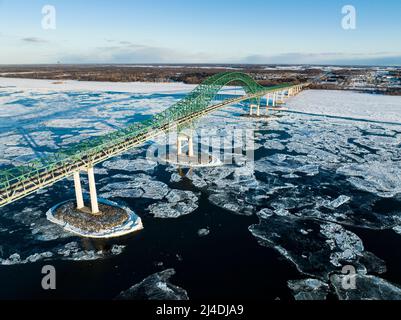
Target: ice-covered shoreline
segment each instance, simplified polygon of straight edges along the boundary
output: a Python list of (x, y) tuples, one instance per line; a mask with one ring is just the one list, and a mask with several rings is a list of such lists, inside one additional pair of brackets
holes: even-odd
[(401, 123), (401, 96), (389, 96), (361, 93), (349, 91), (327, 90), (308, 90), (303, 92), (299, 95), (289, 100), (288, 104), (289, 110), (311, 114), (332, 116), (342, 118), (351, 118), (357, 120), (378, 121), (382, 122)]
[(181, 93), (190, 91), (196, 87), (195, 85), (190, 85), (182, 83), (162, 83), (140, 82), (107, 82), (87, 81), (65, 80), (49, 80), (35, 79), (13, 78), (0, 77), (0, 89), (8, 89), (50, 91), (82, 91), (105, 92), (140, 93), (146, 94), (157, 93)]

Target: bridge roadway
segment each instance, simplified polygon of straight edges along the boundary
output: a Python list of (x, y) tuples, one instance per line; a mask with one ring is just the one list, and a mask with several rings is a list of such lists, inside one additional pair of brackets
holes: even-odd
[[(268, 87), (264, 90), (238, 97), (226, 100), (222, 102), (205, 108), (162, 125), (149, 131), (124, 139), (119, 143), (107, 147), (100, 151), (82, 158), (72, 163), (55, 166), (50, 170), (46, 170), (39, 172), (35, 175), (6, 186), (0, 190), (0, 208), (25, 197), (39, 190), (50, 186), (59, 181), (71, 176), (80, 171), (91, 171), (93, 184), (91, 190), (91, 198), (96, 196), (96, 190), (92, 193), (94, 186), (93, 167), (98, 164), (106, 160), (119, 155), (156, 137), (166, 132), (174, 130), (179, 126), (184, 126), (216, 110), (232, 104), (261, 97), (267, 95), (269, 98), (274, 95), (273, 106), (275, 105), (275, 100), (276, 94), (281, 94), (281, 97), (294, 95), (301, 91), (307, 84), (301, 85), (292, 85)], [(91, 206), (97, 206), (97, 200)], [(77, 193), (77, 199), (81, 197)], [(251, 104), (251, 115), (253, 106)], [(77, 190), (77, 180), (75, 186)], [(82, 198), (80, 201), (82, 206)]]

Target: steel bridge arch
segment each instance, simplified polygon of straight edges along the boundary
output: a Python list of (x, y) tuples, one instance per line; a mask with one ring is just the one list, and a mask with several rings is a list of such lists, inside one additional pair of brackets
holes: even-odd
[(166, 110), (154, 116), (152, 120), (159, 124), (174, 121), (191, 114), (205, 110), (215, 98), (222, 88), (232, 83), (239, 83), (246, 93), (248, 95), (257, 93), (257, 92), (266, 89), (257, 83), (252, 77), (247, 74), (239, 72), (226, 72), (217, 74), (208, 78), (191, 92), (184, 98)]

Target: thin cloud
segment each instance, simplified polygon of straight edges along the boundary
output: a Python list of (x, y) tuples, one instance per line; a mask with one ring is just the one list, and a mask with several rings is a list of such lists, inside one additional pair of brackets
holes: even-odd
[(93, 49), (90, 53), (80, 54), (73, 54), (65, 56), (60, 60), (66, 63), (171, 63), (192, 63), (199, 63), (205, 61), (209, 61), (214, 57), (203, 53), (189, 53), (162, 47), (156, 47), (121, 41), (125, 44), (116, 45), (97, 47)]
[(24, 37), (26, 38), (22, 38), (21, 40), (26, 43), (32, 43), (37, 44), (48, 43), (48, 41), (44, 39), (36, 37)]

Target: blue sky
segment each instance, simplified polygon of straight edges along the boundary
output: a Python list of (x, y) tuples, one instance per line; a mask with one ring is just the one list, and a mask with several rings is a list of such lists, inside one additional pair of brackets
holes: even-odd
[[(283, 0), (279, 1), (259, 0), (204, 0), (200, 1), (184, 0), (67, 0), (0, 0), (0, 64), (23, 63), (232, 63), (255, 63), (376, 64), (401, 65), (401, 0), (349, 0), (345, 1), (331, 0)], [(356, 9), (356, 30), (344, 30), (341, 25), (343, 15), (341, 10), (344, 5), (353, 5)], [(56, 30), (46, 30), (42, 28), (42, 8), (46, 5), (53, 5), (56, 9)]]

